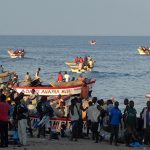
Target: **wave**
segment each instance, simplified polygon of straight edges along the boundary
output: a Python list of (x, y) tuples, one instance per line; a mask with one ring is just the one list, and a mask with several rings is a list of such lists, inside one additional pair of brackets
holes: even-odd
[(114, 72), (104, 72), (94, 71), (90, 73), (92, 74), (91, 75), (96, 78), (116, 78), (125, 77), (132, 76), (128, 73), (124, 73)]

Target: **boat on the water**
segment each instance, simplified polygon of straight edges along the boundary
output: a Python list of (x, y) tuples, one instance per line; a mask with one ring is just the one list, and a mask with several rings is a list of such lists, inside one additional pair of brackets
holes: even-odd
[(96, 45), (96, 40), (92, 40), (88, 42), (91, 44), (89, 45)]
[(140, 47), (137, 49), (140, 55), (149, 55), (150, 53), (150, 48), (146, 47)]
[(11, 58), (23, 58), (25, 55), (25, 51), (21, 49), (20, 50), (8, 49), (8, 53)]
[(88, 71), (92, 71), (94, 67), (95, 62), (97, 62), (90, 56), (84, 58), (80, 57), (76, 57), (75, 60), (76, 61), (71, 61), (65, 62), (68, 66), (72, 72), (79, 73), (87, 72)]
[[(51, 96), (60, 95), (58, 94), (63, 95), (79, 95), (81, 92), (81, 88), (83, 84), (83, 82), (79, 80), (73, 80), (75, 81), (65, 82), (51, 82), (50, 85), (44, 85), (33, 87), (35, 86), (13, 86), (12, 88), (18, 92), (18, 93), (22, 92), (26, 95), (30, 95), (31, 94), (31, 90), (34, 89), (36, 92), (37, 93), (42, 96), (42, 95), (45, 96)], [(93, 85), (96, 81), (96, 79), (88, 79), (88, 81), (86, 82), (89, 87), (90, 90), (89, 90), (91, 93)]]
[(15, 73), (15, 71), (10, 71), (12, 72), (8, 71), (5, 71), (7, 72), (0, 73), (0, 84), (3, 84), (9, 82), (11, 79), (12, 81), (13, 76)]

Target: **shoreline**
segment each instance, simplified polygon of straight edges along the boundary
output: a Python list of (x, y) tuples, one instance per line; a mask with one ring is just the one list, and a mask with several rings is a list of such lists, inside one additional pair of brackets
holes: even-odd
[[(9, 145), (7, 149), (6, 147), (5, 149), (10, 150), (10, 149), (27, 150), (34, 150), (32, 149), (41, 150), (55, 150), (53, 149), (60, 150), (84, 150), (82, 149), (91, 150), (91, 149), (94, 150), (102, 149), (109, 150), (129, 150), (135, 148), (133, 147), (128, 147), (124, 145), (126, 144), (120, 144), (119, 142), (119, 146), (115, 146), (114, 144), (110, 145), (109, 142), (105, 141), (103, 141), (99, 143), (94, 143), (94, 141), (87, 139), (78, 139), (78, 141), (77, 142), (73, 141), (69, 141), (68, 138), (61, 138), (58, 140), (50, 140), (46, 137), (47, 138), (36, 138), (32, 137), (34, 138), (28, 138), (28, 141), (27, 146), (18, 147), (17, 145)], [(139, 150), (143, 150), (141, 149), (147, 150), (150, 148), (148, 147), (143, 146), (139, 147), (135, 147)]]

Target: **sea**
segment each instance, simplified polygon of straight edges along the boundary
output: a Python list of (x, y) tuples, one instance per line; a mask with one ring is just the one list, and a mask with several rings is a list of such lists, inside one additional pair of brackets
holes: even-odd
[[(98, 99), (102, 99), (106, 100), (114, 97), (120, 104), (120, 108), (123, 110), (124, 107), (123, 102), (125, 98), (135, 101), (135, 107), (139, 113), (146, 104), (147, 100), (145, 96), (146, 93), (150, 93), (150, 55), (143, 56), (138, 54), (137, 49), (140, 46), (149, 46), (150, 42), (150, 37), (146, 36), (0, 36), (0, 64), (2, 64), (5, 70), (16, 71), (19, 76), (19, 80), (23, 80), (26, 73), (27, 72), (31, 73), (32, 78), (35, 74), (37, 68), (41, 67), (41, 79), (43, 84), (48, 84), (52, 81), (56, 81), (57, 75), (59, 71), (68, 71), (71, 77), (77, 77), (79, 74), (71, 72), (65, 63), (67, 61), (72, 61), (77, 56), (83, 57), (88, 56), (92, 56), (95, 61), (96, 61), (95, 66), (92, 72), (83, 73), (83, 76), (90, 78), (96, 78), (96, 82), (93, 88), (92, 97), (96, 96)], [(8, 48), (19, 49), (23, 49), (27, 52), (24, 58), (20, 58), (14, 59), (10, 58), (7, 52)], [(96, 45), (90, 45), (89, 42), (91, 40), (96, 40)]]

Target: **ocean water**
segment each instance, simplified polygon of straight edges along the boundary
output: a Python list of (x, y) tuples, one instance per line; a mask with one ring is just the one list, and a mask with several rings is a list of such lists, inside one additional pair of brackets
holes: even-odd
[[(33, 77), (38, 67), (42, 68), (41, 69), (41, 77), (44, 84), (47, 84), (51, 81), (55, 81), (59, 71), (69, 71), (69, 68), (65, 64), (66, 61), (72, 61), (77, 55), (82, 57), (90, 55), (96, 60), (95, 66), (92, 72), (84, 73), (84, 76), (97, 79), (96, 83), (94, 86), (92, 96), (97, 96), (99, 100), (102, 98), (106, 100), (114, 96), (116, 100), (120, 102), (121, 109), (125, 107), (123, 105), (123, 101), (126, 97), (130, 100), (134, 100), (136, 109), (140, 112), (141, 110), (146, 104), (147, 99), (145, 98), (145, 94), (150, 92), (150, 55), (144, 56), (138, 54), (137, 49), (140, 46), (149, 46), (150, 41), (150, 37), (118, 36), (0, 36), (0, 62), (4, 67), (5, 70), (15, 70), (18, 74), (21, 81), (24, 77), (24, 76), (28, 71)], [(21, 59), (20, 58), (12, 59), (8, 56), (7, 49), (11, 48), (18, 49), (20, 48), (25, 50), (26, 54), (25, 58)], [(87, 41), (94, 39), (97, 41), (96, 45), (90, 45)], [(72, 77), (78, 74), (69, 72)]]

